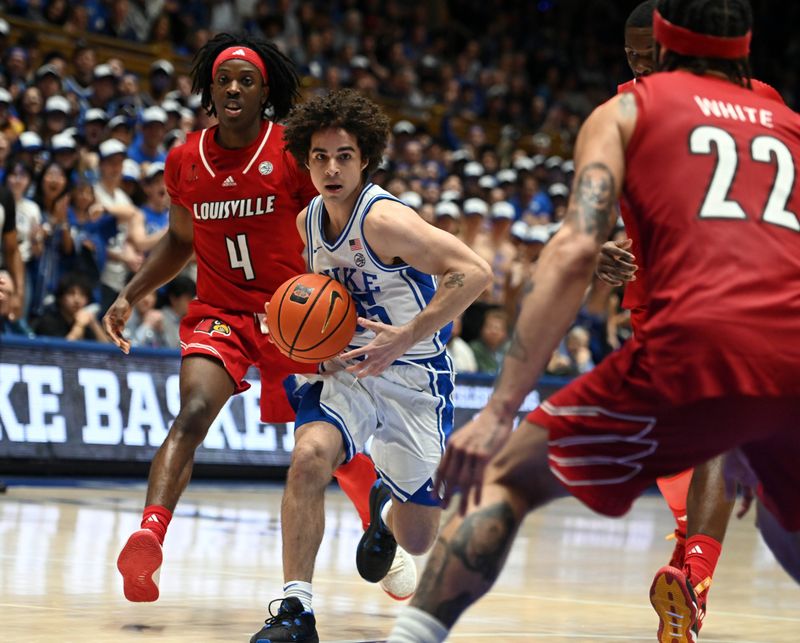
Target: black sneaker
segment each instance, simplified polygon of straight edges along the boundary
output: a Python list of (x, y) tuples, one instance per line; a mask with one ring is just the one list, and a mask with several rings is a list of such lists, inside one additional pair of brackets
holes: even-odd
[(370, 524), (360, 540), (357, 551), (356, 562), (358, 571), (362, 578), (373, 583), (380, 582), (387, 574), (394, 559), (397, 547), (397, 543), (393, 535), (385, 526), (380, 515), (382, 507), (391, 497), (391, 492), (379, 479), (373, 486), (370, 493)]
[[(250, 643), (274, 643), (285, 642), (308, 643), (319, 643), (319, 639), (315, 625), (315, 618), (312, 612), (305, 610), (300, 600), (294, 597), (282, 599), (277, 599), (270, 602), (268, 609), (271, 617), (265, 621), (264, 627), (250, 638)], [(276, 614), (273, 615), (271, 607), (276, 601), (280, 601), (280, 605)]]

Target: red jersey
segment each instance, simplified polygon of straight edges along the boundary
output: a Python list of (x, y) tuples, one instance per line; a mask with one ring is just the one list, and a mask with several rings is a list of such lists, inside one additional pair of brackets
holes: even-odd
[(264, 120), (260, 134), (249, 147), (225, 150), (214, 141), (217, 126), (188, 134), (186, 143), (172, 150), (166, 161), (165, 182), (172, 201), (188, 210), (193, 219), (194, 247), (198, 267), (197, 280), (197, 297), (201, 302), (230, 311), (263, 312), (264, 304), (279, 285), (292, 276), (304, 272), (303, 243), (297, 231), (296, 216), (317, 193), (307, 172), (298, 168), (292, 155), (284, 149), (283, 126)]
[[(641, 250), (641, 244), (639, 240), (639, 233), (635, 219), (630, 211), (630, 207), (623, 195), (619, 202), (621, 216), (623, 220), (628, 238), (632, 241), (630, 251), (636, 258), (638, 269), (636, 273), (636, 280), (626, 283), (623, 298), (622, 306), (631, 312), (631, 326), (635, 335), (641, 335), (643, 325), (646, 315), (647, 294), (645, 272), (642, 267)], [(752, 90), (761, 96), (774, 100), (784, 104), (782, 97), (772, 86), (755, 79), (751, 79)], [(619, 85), (616, 92), (620, 94), (633, 91), (636, 84), (636, 78)]]
[(647, 276), (647, 309), (642, 341), (669, 398), (680, 402), (729, 394), (760, 395), (800, 395), (800, 341), (800, 190), (796, 186), (795, 158), (800, 158), (800, 117), (784, 105), (720, 78), (679, 71), (656, 74), (638, 81), (632, 91), (638, 106), (637, 124), (627, 148), (624, 194), (639, 232), (640, 252), (638, 257)]

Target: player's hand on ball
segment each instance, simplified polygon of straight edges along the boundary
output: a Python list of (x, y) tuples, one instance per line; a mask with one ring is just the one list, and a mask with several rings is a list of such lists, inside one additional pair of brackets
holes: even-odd
[(120, 295), (114, 302), (103, 317), (103, 328), (113, 343), (119, 347), (126, 355), (130, 352), (131, 343), (122, 335), (127, 321), (130, 317), (132, 312), (132, 308), (128, 300)]
[(347, 371), (359, 378), (379, 375), (398, 358), (405, 354), (414, 343), (410, 329), (406, 326), (393, 326), (359, 317), (357, 324), (375, 333), (375, 337), (365, 346), (340, 354), (341, 358), (347, 360), (367, 356), (357, 363), (347, 367)]
[(638, 267), (635, 263), (635, 256), (628, 251), (632, 244), (631, 238), (620, 241), (610, 241), (603, 244), (596, 269), (596, 275), (604, 282), (615, 287), (636, 279), (635, 273)]
[(489, 461), (505, 443), (513, 428), (513, 420), (502, 421), (488, 405), (484, 410), (452, 435), (449, 441), (443, 458), (438, 468), (434, 488), (443, 492), (443, 507), (448, 507), (455, 493), (460, 492), (459, 514), (465, 514), (472, 492), (476, 504), (480, 502), (484, 471)]

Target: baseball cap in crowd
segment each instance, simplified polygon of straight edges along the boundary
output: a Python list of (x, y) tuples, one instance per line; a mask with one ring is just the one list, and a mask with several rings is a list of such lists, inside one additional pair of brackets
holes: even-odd
[(350, 63), (350, 67), (354, 69), (360, 69), (364, 70), (369, 69), (370, 65), (369, 61), (367, 57), (362, 55), (356, 55), (351, 58)]
[(72, 136), (64, 133), (54, 135), (51, 139), (50, 144), (52, 152), (55, 153), (67, 151), (77, 151), (77, 146), (76, 142)]
[(471, 154), (466, 150), (462, 149), (458, 149), (452, 153), (450, 158), (453, 163), (464, 162), (471, 160)]
[(122, 180), (139, 181), (141, 177), (141, 166), (135, 161), (126, 157), (123, 162), (122, 167)]
[(487, 203), (483, 199), (477, 198), (469, 198), (464, 201), (462, 208), (464, 215), (466, 216), (474, 214), (476, 215), (485, 216), (488, 214), (489, 210)]
[(164, 135), (163, 142), (165, 149), (170, 150), (176, 139), (180, 139), (181, 143), (185, 142), (185, 133), (180, 129), (173, 129), (168, 132)]
[(510, 231), (511, 236), (523, 242), (527, 240), (528, 236), (528, 230), (530, 226), (524, 221), (517, 221), (512, 224)]
[(496, 178), (490, 175), (485, 175), (480, 178), (478, 182), (478, 186), (483, 189), (492, 189), (497, 187), (497, 182)]
[(515, 183), (517, 179), (517, 172), (513, 169), (504, 169), (499, 171), (496, 175), (497, 182), (501, 185), (505, 183)]
[(43, 147), (43, 143), (41, 137), (35, 132), (29, 131), (25, 131), (20, 134), (18, 139), (20, 147), (23, 151), (32, 152), (40, 151)]
[(469, 178), (480, 177), (484, 174), (484, 167), (480, 163), (475, 161), (467, 162), (464, 167), (463, 172), (464, 176)]
[(126, 116), (122, 115), (118, 115), (108, 120), (108, 128), (112, 131), (117, 128), (121, 126), (125, 127), (127, 129), (132, 129), (132, 125), (130, 121)]
[(144, 173), (144, 179), (148, 182), (153, 180), (157, 176), (164, 173), (165, 169), (165, 166), (163, 162), (154, 162), (150, 163)]
[(532, 157), (533, 164), (538, 167), (538, 166), (546, 164), (545, 163), (546, 159), (545, 155), (541, 154), (537, 154)]
[(507, 201), (500, 201), (495, 203), (491, 207), (491, 215), (492, 219), (515, 219), (516, 212), (512, 204)]
[(60, 112), (66, 115), (71, 114), (71, 105), (68, 99), (59, 95), (55, 95), (48, 98), (45, 104), (44, 111), (45, 113)]
[(8, 37), (10, 33), (10, 26), (8, 22), (4, 19), (0, 17), (0, 37)]
[(546, 244), (549, 240), (551, 236), (547, 226), (543, 225), (536, 225), (534, 226), (529, 226), (527, 237), (525, 240), (528, 243), (535, 243)]
[(0, 104), (6, 104), (10, 105), (12, 101), (12, 96), (10, 92), (6, 88), (0, 87)]
[(416, 132), (416, 126), (408, 120), (399, 120), (393, 127), (393, 133), (396, 135), (403, 134), (414, 135)]
[(551, 185), (548, 190), (548, 194), (552, 197), (562, 197), (566, 198), (569, 194), (569, 189), (566, 184), (559, 182)]
[(173, 65), (170, 61), (163, 59), (158, 59), (151, 64), (150, 69), (151, 74), (158, 72), (162, 72), (168, 76), (172, 76), (175, 70)]
[(516, 159), (512, 164), (514, 169), (518, 171), (530, 171), (534, 169), (535, 165), (534, 161), (530, 157), (523, 156)]
[(166, 124), (168, 118), (167, 113), (164, 109), (158, 106), (154, 106), (144, 109), (142, 116), (142, 123), (146, 125), (154, 123)]
[(37, 81), (49, 75), (55, 77), (60, 80), (61, 79), (61, 75), (58, 69), (54, 65), (50, 64), (44, 64), (37, 69), (35, 73), (35, 78)]
[(422, 206), (423, 201), (421, 195), (414, 191), (407, 191), (399, 195), (400, 200), (402, 201), (412, 209), (417, 210)]
[(564, 161), (562, 157), (555, 155), (547, 158), (544, 164), (547, 169), (551, 169), (560, 168)]
[(461, 195), (460, 191), (454, 190), (443, 190), (440, 195), (440, 201), (456, 201), (460, 199)]
[(454, 219), (460, 218), (460, 212), (457, 204), (452, 201), (440, 201), (435, 207), (434, 212), (435, 218), (446, 217), (450, 217)]
[(102, 142), (99, 146), (99, 152), (101, 160), (105, 160), (112, 156), (120, 154), (125, 155), (127, 154), (127, 148), (121, 141), (111, 138)]
[(107, 79), (105, 78), (111, 79), (115, 78), (113, 70), (111, 66), (107, 64), (103, 63), (95, 66), (93, 70), (93, 80)]
[(574, 161), (572, 160), (568, 160), (563, 163), (561, 167), (562, 171), (566, 174), (571, 173), (573, 173), (575, 169)]
[(195, 112), (202, 107), (202, 96), (198, 93), (192, 93), (186, 100), (188, 108)]
[(181, 115), (182, 105), (177, 101), (172, 99), (168, 99), (163, 101), (161, 107), (166, 114), (175, 114), (179, 116)]
[(108, 116), (104, 110), (99, 108), (90, 108), (85, 112), (84, 121), (85, 123), (96, 122), (101, 122), (105, 124), (109, 121)]

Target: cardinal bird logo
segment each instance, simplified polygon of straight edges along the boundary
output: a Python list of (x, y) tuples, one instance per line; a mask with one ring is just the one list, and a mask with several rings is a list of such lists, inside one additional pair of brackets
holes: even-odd
[(226, 336), (231, 336), (231, 329), (228, 324), (218, 319), (206, 318), (199, 323), (195, 329), (196, 332), (212, 335), (215, 333)]

